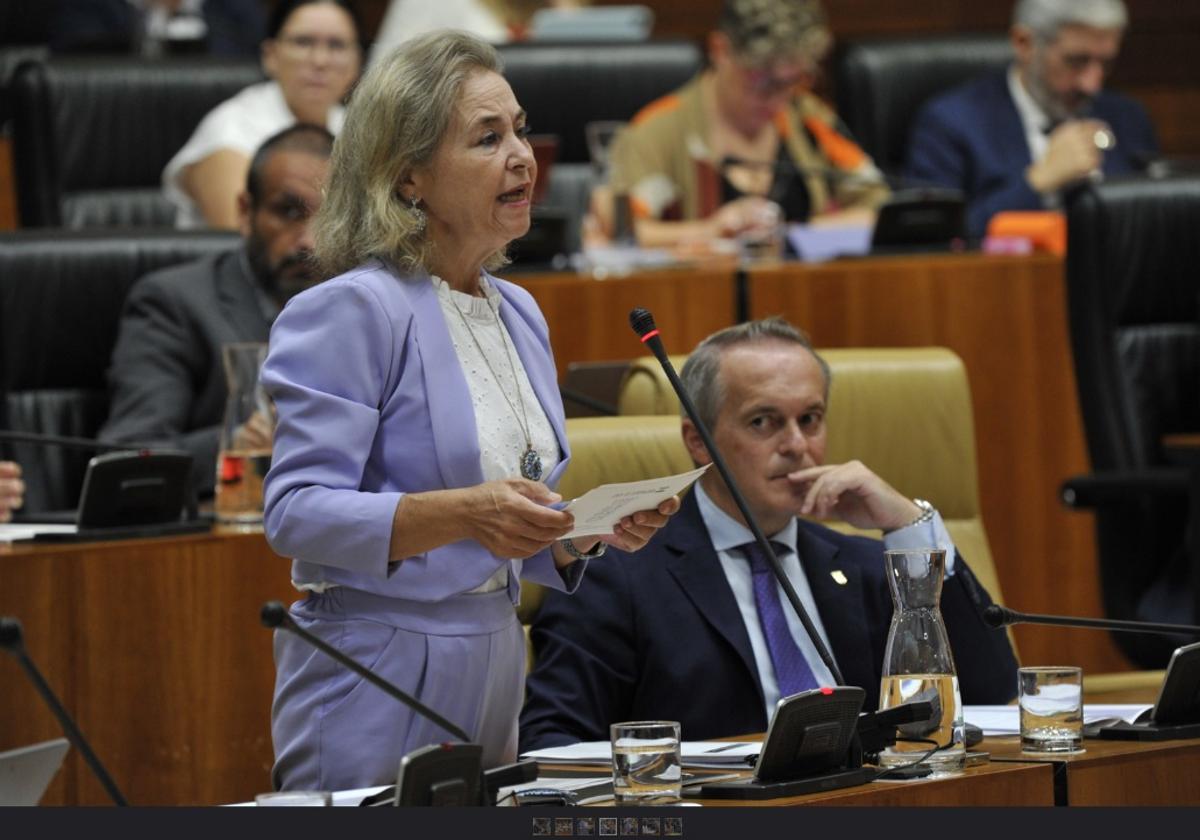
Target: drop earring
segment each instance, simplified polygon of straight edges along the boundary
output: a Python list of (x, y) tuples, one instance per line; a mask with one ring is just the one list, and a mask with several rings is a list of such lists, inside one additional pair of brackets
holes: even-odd
[(424, 232), (427, 221), (426, 213), (419, 206), (420, 199), (415, 196), (410, 200), (410, 210), (413, 215), (414, 232), (418, 234)]

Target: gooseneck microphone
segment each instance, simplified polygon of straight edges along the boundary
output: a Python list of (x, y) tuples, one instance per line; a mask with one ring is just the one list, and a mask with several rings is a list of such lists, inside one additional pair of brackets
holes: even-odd
[(70, 742), (79, 752), (114, 804), (118, 806), (128, 806), (127, 801), (92, 749), (73, 719), (63, 706), (29, 656), (24, 646), (22, 625), (16, 618), (0, 616), (0, 645), (14, 656), (49, 709), (53, 713)]
[(269, 628), (280, 628), (292, 633), (365, 679), (417, 713), (431, 721), (461, 741), (470, 743), (471, 739), (466, 732), (424, 704), (312, 634), (297, 625), (288, 613), (287, 609), (280, 601), (269, 601), (263, 605), (260, 615), (262, 623)]
[(999, 628), (1022, 623), (1133, 632), (1161, 634), (1200, 635), (1200, 626), (1184, 625), (1122, 620), (1020, 613), (993, 603), (983, 610), (983, 619), (990, 627)]
[(642, 308), (634, 308), (629, 316), (631, 326), (659, 361), (689, 418), (697, 430), (757, 543), (765, 555), (774, 574), (822, 660), (838, 685), (845, 685), (844, 678), (782, 568), (769, 542), (747, 504), (706, 426), (700, 418), (691, 399), (670, 362), (651, 312)]

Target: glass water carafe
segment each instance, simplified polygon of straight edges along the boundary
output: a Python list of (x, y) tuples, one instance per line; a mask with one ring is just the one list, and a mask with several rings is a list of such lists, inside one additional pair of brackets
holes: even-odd
[(267, 353), (267, 343), (230, 343), (223, 346), (223, 360), (228, 392), (221, 432), (216, 470), (215, 511), (218, 521), (224, 524), (251, 527), (261, 526), (263, 514), (263, 482), (270, 465), (274, 425), (274, 413), (270, 401), (261, 385), (260, 372)]
[(885, 552), (886, 569), (894, 606), (884, 658), (879, 707), (885, 709), (908, 702), (929, 701), (933, 706), (933, 714), (928, 720), (900, 725), (897, 745), (885, 749), (880, 758), (880, 766), (891, 767), (912, 763), (937, 746), (926, 762), (936, 773), (957, 771), (963, 767), (965, 751), (962, 741), (962, 704), (954, 661), (939, 606), (945, 566), (945, 550), (927, 549)]

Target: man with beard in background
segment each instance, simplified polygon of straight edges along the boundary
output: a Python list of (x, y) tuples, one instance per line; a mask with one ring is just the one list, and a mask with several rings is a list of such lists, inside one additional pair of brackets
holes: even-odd
[[(263, 143), (252, 160), (245, 191), (238, 197), (239, 229), (245, 241), (240, 247), (216, 256), (154, 272), (135, 283), (126, 302), (109, 371), (110, 414), (98, 437), (115, 443), (149, 443), (185, 450), (194, 456), (193, 478), (200, 497), (212, 496), (227, 385), (222, 360), (222, 345), (238, 342), (267, 342), (272, 322), (288, 299), (318, 281), (311, 263), (312, 242), (309, 221), (320, 205), (333, 138), (324, 128), (301, 124), (281, 131)], [(258, 413), (237, 430), (238, 443), (249, 448), (271, 447), (271, 422)]]
[(1062, 191), (1086, 180), (1140, 171), (1157, 153), (1157, 143), (1150, 120), (1139, 103), (1103, 88), (1106, 79), (1117, 58), (1129, 17), (1123, 0), (1019, 0), (1015, 7), (1010, 35), (1015, 59), (1007, 71), (986, 74), (929, 101), (915, 119), (904, 176), (914, 183), (942, 185), (962, 190), (967, 200), (968, 227), (972, 236), (982, 236), (992, 215), (1002, 211), (1051, 209), (1060, 205)]

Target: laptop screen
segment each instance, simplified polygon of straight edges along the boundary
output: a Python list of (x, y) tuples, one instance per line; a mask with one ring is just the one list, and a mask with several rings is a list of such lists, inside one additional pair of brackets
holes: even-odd
[(69, 747), (69, 741), (63, 737), (53, 740), (5, 752), (0, 753), (0, 806), (34, 806), (38, 804), (61, 766)]

